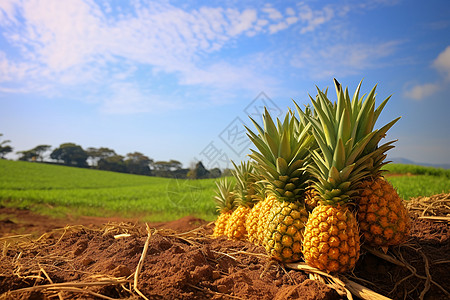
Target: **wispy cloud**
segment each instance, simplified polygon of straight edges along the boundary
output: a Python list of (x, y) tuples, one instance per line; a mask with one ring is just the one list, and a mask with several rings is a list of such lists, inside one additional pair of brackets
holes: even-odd
[[(204, 56), (222, 49), (226, 44), (244, 34), (253, 35), (268, 29), (272, 24), (266, 20), (259, 18), (255, 9), (243, 9), (203, 7), (195, 10), (188, 11), (166, 4), (151, 2), (136, 2), (132, 10), (112, 17), (106, 13), (112, 9), (103, 9), (93, 1), (36, 1), (2, 2), (0, 24), (6, 28), (4, 35), (11, 45), (20, 50), (20, 60), (9, 57), (4, 53), (0, 53), (1, 72), (0, 77), (1, 82), (17, 80), (49, 80), (57, 84), (80, 84), (80, 81), (101, 81), (105, 75), (105, 70), (111, 72), (110, 65), (117, 65), (124, 61), (153, 68), (158, 71), (179, 73), (184, 84), (193, 84), (212, 83), (213, 79), (224, 81), (217, 76), (201, 76), (205, 81), (188, 79), (191, 73), (203, 74), (207, 72), (218, 72), (214, 65), (203, 68), (198, 64)], [(125, 73), (112, 75), (118, 78), (126, 79)], [(233, 86), (239, 82), (234, 79)], [(268, 12), (259, 12), (264, 16)]]
[(438, 55), (438, 56), (433, 62), (432, 66), (438, 70), (443, 75), (446, 80), (450, 80), (450, 46), (447, 46), (445, 50)]
[[(45, 92), (57, 95), (60, 88), (93, 85), (94, 96), (98, 89), (109, 88), (111, 94), (104, 99), (103, 111), (108, 112), (125, 111), (132, 112), (145, 110), (141, 107), (149, 103), (142, 91), (148, 92), (159, 108), (163, 109), (162, 97), (148, 86), (134, 85), (135, 75), (143, 69), (152, 70), (154, 76), (147, 80), (154, 82), (160, 80), (158, 73), (173, 74), (177, 84), (226, 90), (231, 89), (243, 89), (252, 90), (259, 86), (272, 86), (276, 81), (272, 76), (258, 73), (258, 65), (216, 54), (234, 47), (244, 38), (250, 38), (260, 35), (274, 34), (291, 28), (302, 35), (310, 33), (330, 21), (338, 15), (342, 16), (344, 10), (337, 6), (312, 7), (304, 2), (281, 10), (271, 5), (240, 8), (233, 7), (203, 6), (191, 9), (177, 7), (167, 2), (136, 0), (129, 6), (122, 3), (97, 2), (93, 0), (35, 0), (21, 1), (5, 0), (0, 2), (0, 22), (4, 39), (15, 52), (0, 52), (0, 92)], [(314, 47), (306, 48), (292, 59), (292, 64), (298, 67), (311, 66), (311, 59), (327, 62), (328, 68), (313, 71), (318, 76), (324, 76), (334, 72), (339, 68), (346, 67), (350, 73), (371, 63), (368, 58), (376, 59), (388, 54), (395, 48), (395, 43), (389, 42), (376, 47), (338, 44), (320, 52)], [(124, 88), (129, 88), (135, 100), (123, 96)], [(124, 108), (126, 100), (132, 108)]]
[(431, 83), (411, 85), (407, 86), (404, 92), (404, 96), (411, 99), (416, 100), (423, 100), (428, 98), (434, 95), (434, 94), (448, 86), (450, 79), (450, 46), (447, 46), (445, 50), (441, 52), (433, 62), (432, 62), (431, 66), (435, 69), (441, 74), (441, 78)]
[(409, 89), (404, 92), (404, 95), (409, 98), (416, 100), (422, 100), (429, 97), (434, 94), (438, 91), (440, 90), (440, 85), (435, 83), (426, 83), (428, 84), (415, 85), (413, 86)]

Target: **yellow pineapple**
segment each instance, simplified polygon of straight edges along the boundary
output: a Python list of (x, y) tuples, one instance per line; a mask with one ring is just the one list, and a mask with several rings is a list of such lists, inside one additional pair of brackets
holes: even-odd
[(350, 104), (338, 92), (338, 101), (335, 105), (328, 99), (326, 94), (318, 90), (317, 100), (311, 99), (316, 117), (305, 114), (302, 115), (311, 122), (312, 131), (319, 148), (312, 151), (312, 162), (309, 169), (313, 177), (315, 188), (320, 198), (320, 205), (314, 208), (309, 217), (304, 234), (303, 251), (305, 262), (314, 267), (327, 272), (345, 272), (353, 269), (360, 255), (360, 239), (357, 221), (354, 213), (351, 209), (360, 180), (368, 176), (368, 166), (371, 162), (370, 157), (360, 156), (370, 138), (369, 134), (359, 141), (355, 143), (352, 121), (355, 120), (351, 114)]
[(265, 235), (268, 223), (268, 220), (269, 214), (274, 204), (277, 200), (276, 201), (276, 196), (272, 193), (271, 192), (267, 192), (267, 194), (264, 199), (264, 200), (261, 201), (261, 205), (258, 216), (256, 236), (254, 244), (258, 244), (263, 245)]
[(258, 226), (259, 215), (262, 207), (265, 203), (262, 201), (258, 201), (251, 209), (247, 217), (245, 226), (246, 228), (248, 239), (251, 243), (258, 245), (259, 241), (257, 236)]
[(358, 208), (358, 220), (360, 224), (360, 229), (367, 243), (374, 246), (387, 247), (391, 245), (398, 245), (405, 241), (409, 235), (410, 224), (410, 220), (408, 212), (402, 200), (396, 191), (390, 183), (386, 181), (383, 177), (379, 176), (362, 182), (360, 189), (359, 199), (357, 200)]
[(217, 208), (219, 215), (215, 222), (215, 226), (213, 232), (213, 236), (220, 236), (225, 234), (225, 230), (228, 220), (230, 217), (236, 206), (234, 192), (233, 194), (234, 185), (229, 181), (225, 178), (220, 178), (216, 183), (217, 190), (216, 191), (216, 195), (214, 198), (217, 204)]
[(246, 221), (248, 216), (254, 204), (258, 200), (255, 196), (255, 186), (254, 188), (255, 177), (251, 175), (254, 171), (253, 164), (249, 162), (243, 162), (238, 166), (233, 163), (235, 168), (232, 172), (236, 180), (236, 185), (235, 192), (236, 200), (239, 205), (229, 218), (225, 230), (225, 235), (232, 239), (239, 240), (247, 238)]
[(360, 247), (359, 233), (356, 219), (353, 212), (344, 206), (334, 205), (319, 205), (312, 212), (306, 225), (304, 236), (303, 250), (305, 261), (310, 265), (324, 271), (331, 272), (344, 272), (353, 269), (359, 257)]
[(255, 179), (254, 187), (256, 192), (254, 196), (256, 200), (256, 202), (249, 213), (246, 220), (246, 227), (248, 239), (251, 242), (257, 245), (261, 243), (258, 234), (259, 224), (260, 220), (260, 213), (266, 203), (263, 199), (265, 198), (265, 186), (260, 180), (262, 179), (259, 174), (258, 175), (256, 171), (254, 175)]
[[(309, 133), (309, 125), (301, 126), (302, 130), (298, 131), (296, 126), (298, 122), (290, 111), (282, 123), (279, 119), (276, 126), (266, 108), (263, 116), (264, 128), (252, 120), (259, 134), (256, 134), (247, 128), (250, 139), (259, 151), (251, 149), (250, 157), (256, 162), (255, 166), (263, 177), (267, 190), (267, 196), (260, 214), (260, 219), (264, 219), (265, 224), (261, 224), (263, 228), (263, 244), (271, 257), (282, 262), (291, 262), (301, 259), (301, 247), (304, 225), (307, 219), (307, 212), (304, 206), (304, 193), (309, 177), (305, 170), (309, 154), (308, 150), (314, 138)], [(262, 210), (267, 206), (271, 206), (268, 212)]]
[(356, 159), (357, 160), (370, 158), (371, 163), (367, 165), (371, 176), (362, 181), (359, 187), (359, 193), (355, 199), (358, 207), (358, 212), (357, 216), (360, 225), (360, 229), (366, 243), (375, 246), (387, 247), (391, 245), (397, 245), (405, 241), (409, 234), (410, 221), (408, 212), (402, 200), (391, 184), (383, 178), (381, 167), (388, 163), (384, 161), (386, 157), (385, 152), (394, 147), (393, 141), (380, 145), (381, 138), (384, 138), (387, 132), (400, 118), (400, 116), (379, 129), (374, 130), (375, 124), (382, 110), (390, 98), (385, 99), (375, 110), (375, 86), (365, 99), (359, 99), (359, 93), (361, 82), (357, 88), (352, 101), (347, 93), (343, 93), (340, 84), (335, 81), (338, 95), (342, 98), (344, 102), (351, 103), (351, 107), (350, 112), (356, 120), (352, 127), (355, 131), (354, 137), (356, 142), (362, 140), (365, 136), (370, 135), (370, 138), (363, 151)]

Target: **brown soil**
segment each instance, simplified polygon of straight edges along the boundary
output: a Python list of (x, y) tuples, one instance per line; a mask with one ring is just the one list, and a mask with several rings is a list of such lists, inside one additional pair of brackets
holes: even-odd
[[(311, 280), (306, 271), (290, 270), (268, 259), (263, 248), (243, 241), (229, 241), (225, 237), (211, 238), (212, 224), (193, 217), (186, 217), (172, 222), (149, 224), (150, 231), (141, 223), (131, 220), (92, 218), (87, 217), (74, 220), (51, 219), (23, 210), (0, 208), (0, 299), (76, 299), (144, 299), (139, 292), (149, 299), (346, 299), (345, 295), (339, 293), (326, 281)], [(448, 270), (450, 259), (449, 227), (447, 222), (422, 219), (412, 214), (413, 222), (411, 237), (406, 244), (389, 250), (387, 254), (391, 261), (387, 261), (379, 251), (373, 254), (364, 250), (356, 268), (352, 274), (347, 274), (346, 278), (358, 283), (380, 294), (397, 299), (449, 299), (450, 276)]]

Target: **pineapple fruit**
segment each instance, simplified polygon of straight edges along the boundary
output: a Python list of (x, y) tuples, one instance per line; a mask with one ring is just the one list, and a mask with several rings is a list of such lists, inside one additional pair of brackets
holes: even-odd
[(259, 240), (257, 235), (258, 229), (258, 224), (261, 208), (263, 207), (264, 203), (263, 201), (258, 201), (252, 208), (249, 213), (246, 220), (245, 226), (247, 231), (248, 241), (252, 243), (257, 245), (259, 244)]
[(258, 216), (256, 235), (252, 238), (255, 242), (255, 244), (262, 245), (263, 245), (265, 235), (267, 227), (269, 214), (273, 206), (277, 200), (276, 201), (276, 196), (272, 193), (271, 192), (267, 192), (265, 196), (264, 200), (261, 201), (260, 208)]
[(385, 250), (388, 246), (400, 244), (408, 237), (410, 224), (409, 216), (402, 200), (392, 186), (382, 176), (387, 151), (394, 147), (394, 141), (379, 144), (386, 133), (400, 118), (395, 119), (379, 129), (374, 129), (377, 120), (389, 97), (375, 109), (375, 86), (367, 96), (359, 97), (360, 83), (351, 99), (347, 89), (343, 91), (340, 84), (335, 80), (337, 100), (334, 104), (327, 98), (327, 92), (318, 91), (316, 99), (310, 97), (314, 110), (307, 107), (302, 111), (295, 102), (300, 118), (296, 118), (290, 110), (282, 123), (279, 119), (275, 124), (266, 108), (263, 117), (263, 128), (251, 119), (257, 130), (256, 134), (246, 127), (250, 138), (257, 150), (251, 149), (252, 164), (236, 167), (234, 174), (238, 183), (235, 193), (240, 204), (231, 217), (227, 208), (229, 220), (224, 233), (235, 240), (247, 236), (250, 242), (263, 245), (271, 257), (282, 262), (299, 261), (302, 255), (307, 263), (326, 272), (345, 272), (353, 269), (360, 254), (360, 235), (368, 245), (380, 246)]
[(252, 175), (255, 179), (254, 187), (256, 192), (254, 196), (256, 200), (256, 202), (248, 215), (246, 221), (246, 228), (248, 237), (248, 241), (256, 245), (260, 245), (259, 230), (260, 226), (263, 226), (260, 224), (261, 216), (261, 212), (267, 204), (265, 200), (265, 186), (260, 180), (262, 179), (260, 175), (256, 172)]
[(408, 212), (401, 198), (391, 184), (385, 180), (381, 175), (377, 177), (373, 177), (361, 183), (359, 198), (357, 201), (358, 207), (358, 220), (360, 224), (360, 228), (366, 242), (373, 246), (379, 246), (383, 248), (393, 245), (398, 245), (405, 241), (409, 235), (410, 224), (410, 220)]
[(360, 244), (359, 233), (356, 219), (353, 212), (344, 205), (343, 206), (337, 205), (327, 204), (316, 207), (311, 214), (307, 223), (304, 235), (303, 250), (305, 262), (314, 267), (327, 272), (337, 272), (341, 273), (353, 269), (359, 257), (360, 251)]
[(390, 183), (383, 178), (381, 167), (389, 162), (384, 161), (386, 157), (385, 152), (392, 148), (393, 141), (379, 145), (381, 139), (386, 136), (386, 132), (401, 118), (399, 117), (390, 122), (378, 130), (374, 130), (375, 124), (382, 110), (387, 103), (390, 97), (384, 100), (379, 107), (375, 109), (375, 86), (365, 99), (359, 99), (360, 82), (351, 101), (348, 92), (344, 93), (339, 83), (335, 80), (336, 89), (339, 97), (343, 98), (343, 102), (351, 103), (350, 113), (358, 120), (353, 127), (356, 131), (355, 140), (358, 141), (369, 134), (371, 135), (369, 142), (366, 145), (364, 150), (356, 159), (360, 159), (366, 156), (370, 156), (372, 163), (367, 166), (371, 176), (361, 182), (359, 189), (359, 193), (355, 199), (358, 209), (358, 219), (365, 242), (373, 246), (379, 246), (385, 248), (391, 245), (397, 245), (405, 241), (409, 234), (410, 221), (408, 213), (403, 201)]
[(225, 234), (228, 238), (236, 240), (246, 239), (247, 235), (246, 222), (249, 214), (253, 206), (257, 199), (255, 195), (256, 192), (254, 187), (255, 177), (251, 174), (255, 171), (251, 162), (243, 162), (238, 166), (233, 163), (235, 168), (232, 172), (236, 180), (235, 196), (238, 204), (239, 204), (228, 220), (225, 230)]
[(314, 139), (309, 133), (308, 126), (301, 126), (302, 131), (296, 131), (297, 120), (290, 111), (282, 123), (279, 119), (276, 126), (266, 108), (263, 116), (264, 128), (251, 119), (257, 129), (258, 135), (247, 128), (250, 139), (259, 151), (251, 149), (250, 157), (255, 161), (259, 172), (264, 179), (268, 193), (264, 205), (271, 205), (270, 212), (260, 211), (260, 218), (264, 217), (265, 227), (263, 231), (263, 244), (271, 257), (282, 262), (291, 262), (301, 259), (301, 248), (304, 226), (308, 215), (304, 205), (304, 196), (309, 176), (306, 172), (306, 166), (309, 155), (308, 149)]
[(314, 267), (327, 272), (345, 272), (354, 268), (360, 253), (360, 239), (357, 221), (355, 214), (350, 208), (360, 180), (368, 176), (367, 166), (370, 162), (369, 156), (356, 161), (356, 159), (363, 151), (370, 136), (368, 136), (359, 143), (355, 143), (352, 133), (351, 116), (347, 103), (343, 103), (343, 97), (338, 97), (338, 103), (334, 104), (328, 99), (326, 94), (318, 90), (317, 100), (311, 99), (317, 117), (302, 113), (299, 109), (300, 115), (309, 120), (312, 126), (312, 131), (319, 148), (312, 151), (312, 163), (308, 166), (313, 178), (315, 188), (320, 198), (320, 205), (314, 208), (309, 217), (304, 234), (303, 251), (305, 262)]
[(233, 184), (225, 178), (220, 178), (216, 183), (217, 190), (216, 191), (216, 195), (214, 198), (217, 204), (217, 208), (219, 215), (215, 222), (215, 226), (213, 232), (213, 236), (217, 237), (218, 236), (225, 235), (225, 230), (228, 220), (236, 207), (235, 196), (233, 192), (234, 188)]

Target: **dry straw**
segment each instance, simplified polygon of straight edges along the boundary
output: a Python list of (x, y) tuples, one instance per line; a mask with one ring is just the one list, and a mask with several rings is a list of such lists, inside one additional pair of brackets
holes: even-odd
[[(191, 246), (200, 248), (206, 239), (211, 238), (207, 230), (212, 224), (205, 225), (184, 233), (178, 233), (172, 230), (153, 230), (146, 224), (145, 229), (137, 224), (119, 223), (110, 223), (98, 229), (88, 228), (81, 226), (69, 226), (46, 233), (34, 240), (27, 234), (0, 238), (2, 245), (2, 260), (9, 259), (14, 271), (14, 276), (35, 282), (33, 286), (9, 291), (0, 295), (0, 299), (14, 299), (26, 293), (39, 291), (49, 297), (56, 297), (61, 300), (65, 299), (71, 293), (88, 295), (102, 299), (114, 299), (98, 292), (99, 287), (114, 286), (132, 296), (143, 299), (149, 299), (139, 288), (139, 279), (146, 257), (151, 238), (156, 234), (181, 240)], [(103, 274), (91, 274), (84, 272), (87, 276), (85, 281), (54, 283), (47, 270), (50, 266), (47, 261), (64, 261), (70, 263), (69, 253), (57, 256), (51, 253), (44, 255), (37, 255), (24, 261), (23, 254), (38, 251), (44, 247), (57, 245), (70, 233), (75, 233), (81, 231), (92, 232), (103, 235), (112, 235), (116, 241), (133, 237), (142, 237), (147, 235), (140, 258), (133, 273), (127, 277), (115, 277)], [(420, 248), (418, 244), (410, 243), (391, 249), (388, 254), (369, 247), (363, 247), (363, 250), (384, 260), (408, 270), (409, 274), (395, 284), (393, 291), (403, 282), (414, 277), (424, 283), (424, 287), (420, 294), (420, 299), (424, 299), (431, 286), (435, 286), (450, 298), (450, 293), (433, 279), (429, 271), (430, 263), (426, 255)], [(309, 266), (304, 263), (290, 263), (283, 266), (269, 260), (265, 267), (261, 265), (261, 278), (268, 268), (275, 266), (285, 271), (284, 267), (309, 274), (310, 279), (319, 281), (333, 289), (341, 296), (352, 300), (354, 296), (366, 300), (385, 300), (389, 298), (377, 293), (365, 286), (374, 284), (356, 276), (331, 275)], [(442, 194), (437, 197), (422, 197), (414, 200), (408, 205), (411, 211), (421, 217), (433, 217), (446, 222), (444, 217), (450, 217), (449, 194)], [(222, 251), (210, 251), (215, 254), (213, 260), (217, 262), (224, 257), (228, 257), (241, 265), (240, 257), (249, 255), (268, 258), (265, 254), (251, 252), (233, 247)], [(409, 262), (404, 259), (404, 251), (413, 249), (421, 254), (425, 267), (425, 275), (421, 275)], [(188, 284), (191, 288), (213, 296), (220, 296), (225, 299), (241, 299), (236, 296), (216, 292), (204, 287)], [(444, 260), (433, 263), (450, 263)]]
[(421, 197), (413, 198), (407, 202), (407, 207), (410, 212), (416, 216), (421, 219), (428, 219), (434, 221), (450, 222), (450, 193), (444, 193), (440, 194), (427, 197)]

